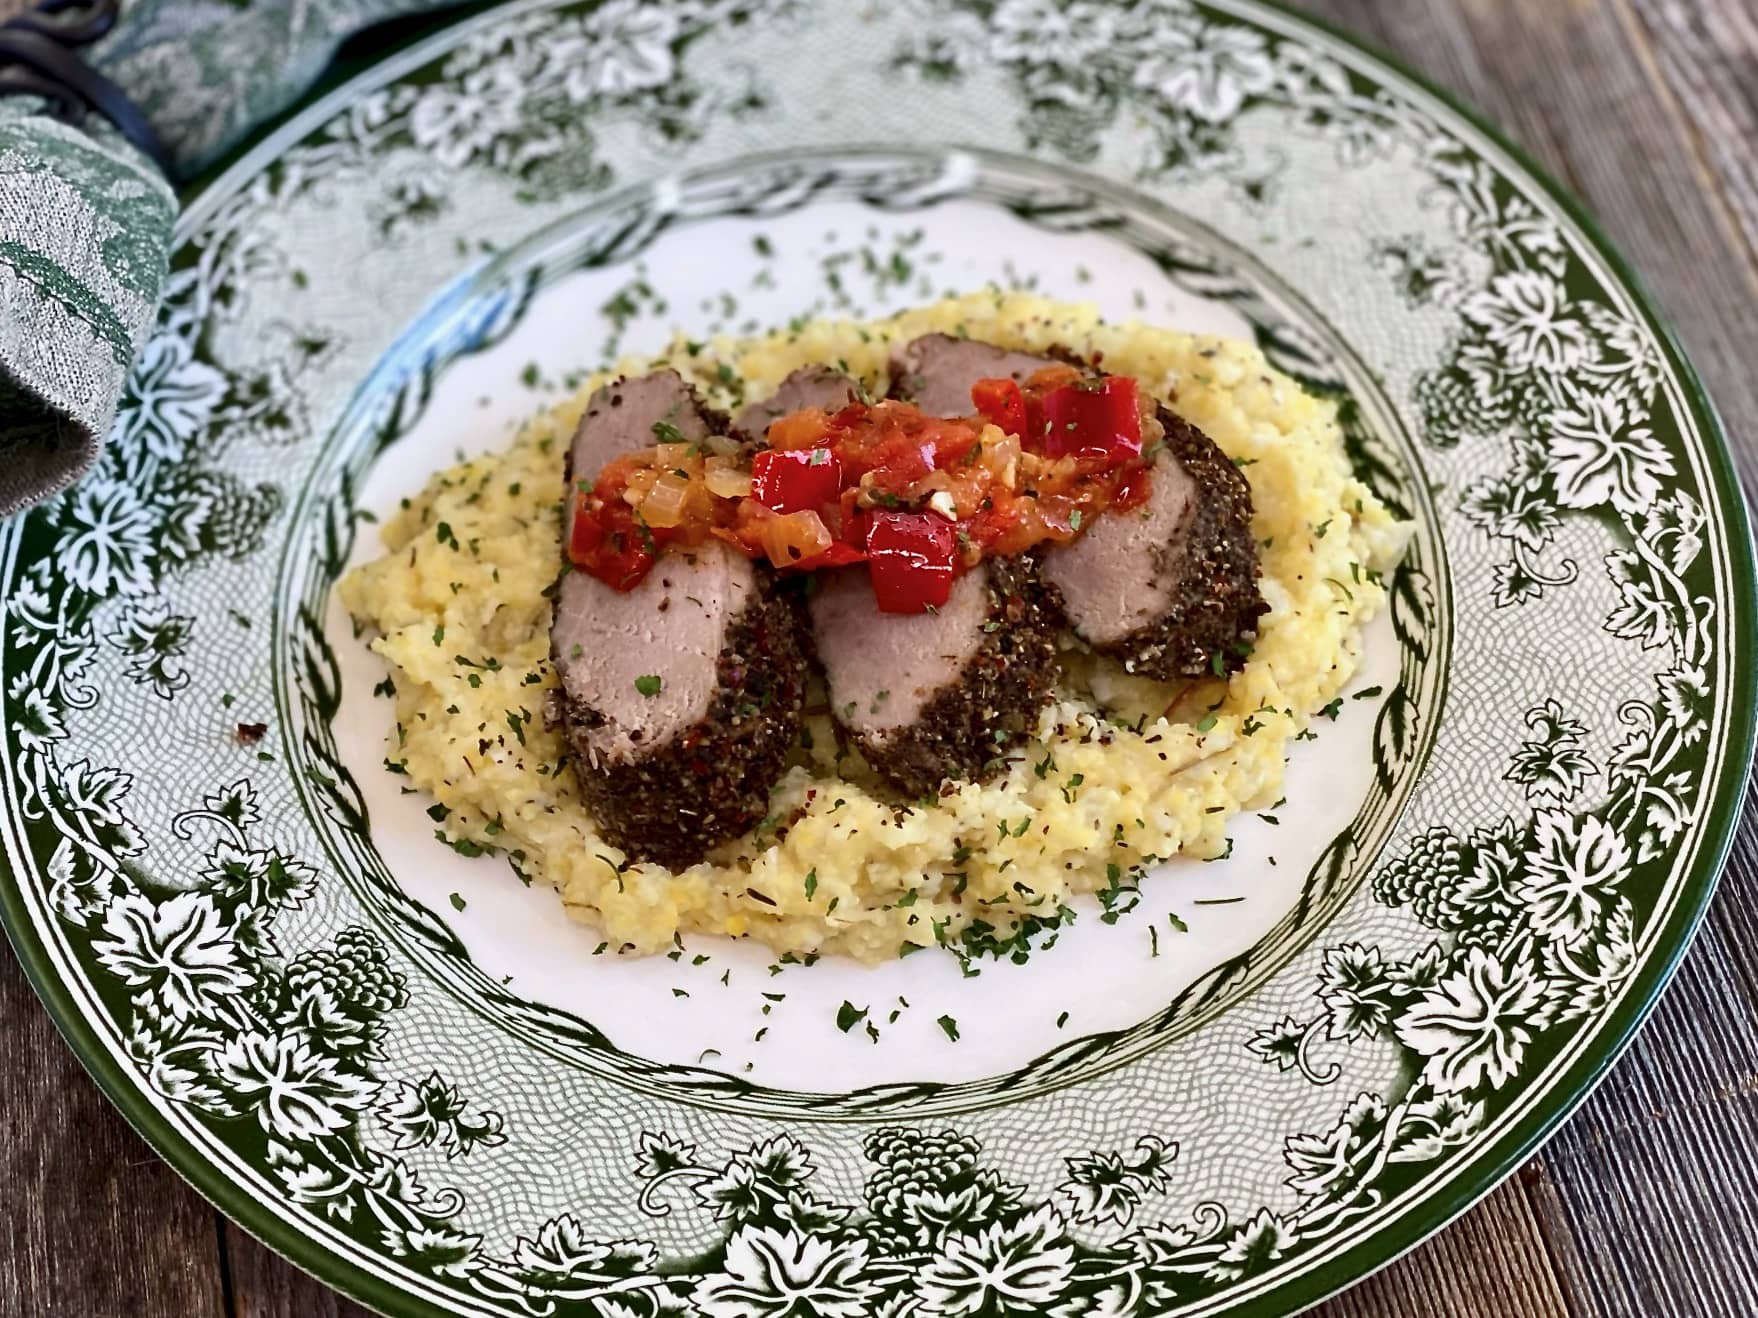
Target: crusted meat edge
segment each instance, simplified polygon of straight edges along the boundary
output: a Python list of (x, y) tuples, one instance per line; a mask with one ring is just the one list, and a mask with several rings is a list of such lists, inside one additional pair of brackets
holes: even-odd
[[(595, 768), (574, 737), (602, 723), (602, 715), (585, 701), (569, 698), (562, 687), (553, 692), (552, 717), (564, 727), (575, 779), (604, 837), (633, 859), (682, 868), (700, 861), (711, 848), (748, 830), (766, 814), (769, 791), (784, 770), (786, 757), (801, 732), (807, 675), (806, 622), (796, 592), (783, 589), (771, 570), (758, 562), (753, 595), (734, 620), (716, 663), (716, 695), (706, 715), (677, 736), (625, 760), (602, 758)], [(687, 396), (712, 434), (730, 434), (730, 416), (706, 404), (694, 383), (679, 372)], [(564, 454), (564, 500), (576, 487), (571, 437)], [(563, 664), (554, 647), (552, 622), (551, 659), (559, 674)], [(623, 374), (602, 388), (613, 391), (631, 378)], [(563, 573), (573, 570), (563, 545)]]
[[(1191, 476), (1198, 489), (1194, 524), (1178, 546), (1155, 546), (1156, 570), (1172, 570), (1171, 556), (1178, 555), (1182, 586), (1172, 607), (1155, 622), (1093, 650), (1122, 662), (1128, 671), (1159, 680), (1218, 672), (1232, 672), (1244, 665), (1258, 620), (1268, 609), (1259, 587), (1261, 567), (1251, 524), (1253, 507), (1249, 485), (1242, 472), (1208, 435), (1163, 405), (1156, 410), (1170, 452)], [(1045, 588), (1059, 613), (1067, 615), (1059, 592), (1047, 582)]]
[(653, 861), (675, 869), (698, 863), (713, 846), (742, 834), (765, 816), (770, 792), (800, 734), (809, 666), (804, 642), (805, 620), (796, 592), (779, 588), (770, 569), (757, 563), (757, 588), (733, 621), (716, 662), (716, 695), (704, 716), (675, 737), (623, 760), (599, 756), (596, 763), (575, 743), (574, 732), (592, 728), (600, 715), (586, 702), (557, 691), (559, 711), (567, 731), (575, 779), (605, 838), (636, 860)]
[(985, 634), (982, 645), (957, 678), (934, 693), (909, 725), (877, 735), (849, 732), (871, 766), (902, 792), (917, 798), (935, 794), (944, 778), (980, 782), (996, 776), (1003, 765), (1005, 752), (1028, 737), (1036, 723), (1030, 716), (1052, 688), (1056, 670), (1056, 638), (1060, 625), (1037, 576), (1035, 560), (1030, 556), (989, 560), (989, 620), (1004, 624)]

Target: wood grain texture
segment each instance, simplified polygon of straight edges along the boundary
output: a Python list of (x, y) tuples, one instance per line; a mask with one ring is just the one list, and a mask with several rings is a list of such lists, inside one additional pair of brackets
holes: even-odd
[[(1326, 1318), (1659, 1318), (1758, 1314), (1758, 1159), (1749, 1133), (1758, 1127), (1758, 806), (1748, 801), (1742, 833), (1704, 932), (1653, 1019), (1623, 1062), (1541, 1155), (1452, 1228), (1317, 1311)], [(1758, 475), (1758, 375), (1749, 365), (1758, 341), (1758, 5), (1741, 0), (1300, 0), (1303, 8), (1357, 31), (1479, 107), (1582, 197), (1670, 313), (1722, 412), (1749, 491)], [(8, 955), (0, 954), (0, 1313), (61, 1318), (359, 1318), (367, 1312), (329, 1292), (213, 1213), (126, 1128), (55, 1035)]]
[(370, 1318), (372, 1312), (330, 1290), (277, 1255), (229, 1221), (224, 1224), (224, 1247), (232, 1308), (229, 1318)]
[(1518, 1179), (1502, 1184), (1470, 1214), (1426, 1244), (1317, 1310), (1328, 1318), (1385, 1318), (1389, 1315), (1428, 1315), (1434, 1318), (1474, 1318), (1478, 1315), (1505, 1315), (1511, 1318), (1539, 1317), (1570, 1312), (1559, 1281), (1549, 1261), (1546, 1241)]
[(225, 1318), (225, 1304), (217, 1262), (217, 1220), (214, 1211), (137, 1137), (89, 1079), (40, 1007), (9, 947), (0, 954), (0, 1313), (9, 1318)]

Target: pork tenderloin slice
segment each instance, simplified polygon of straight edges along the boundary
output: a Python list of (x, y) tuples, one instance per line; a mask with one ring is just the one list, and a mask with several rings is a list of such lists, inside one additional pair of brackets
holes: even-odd
[(770, 397), (748, 404), (734, 420), (733, 431), (747, 442), (762, 442), (770, 424), (781, 417), (811, 407), (834, 413), (858, 395), (859, 385), (844, 373), (829, 366), (807, 365), (789, 374)]
[[(777, 590), (772, 573), (716, 540), (690, 551), (666, 553), (635, 589), (621, 593), (586, 573), (565, 570), (556, 591), (550, 650), (561, 681), (559, 711), (572, 747), (576, 779), (606, 838), (634, 857), (678, 867), (698, 862), (711, 847), (745, 830), (766, 812), (767, 797), (800, 728), (807, 665), (803, 621), (797, 601)], [(663, 422), (690, 441), (709, 435), (711, 422), (676, 372), (662, 371), (607, 386), (592, 398), (567, 456), (568, 475), (590, 481), (607, 461), (659, 441), (653, 425)]]
[(655, 425), (683, 441), (696, 442), (711, 434), (715, 418), (698, 399), (692, 386), (673, 369), (666, 368), (638, 377), (623, 377), (601, 387), (591, 396), (574, 434), (563, 466), (568, 495), (564, 502), (562, 545), (571, 541), (575, 504), (572, 492), (582, 487), (589, 490), (603, 467), (627, 453), (665, 442)]
[[(1162, 406), (1157, 417), (1165, 432), (1165, 447), (1152, 464), (1148, 500), (1143, 507), (1096, 517), (1080, 539), (1045, 551), (1040, 575), (1071, 629), (1094, 648), (1121, 661), (1131, 671), (1162, 680), (1211, 671), (1218, 654), (1225, 669), (1238, 668), (1265, 605), (1259, 593), (1257, 544), (1251, 533), (1251, 492), (1243, 474), (1206, 435)], [(897, 359), (918, 380), (918, 394), (947, 415), (970, 411), (969, 388), (980, 378), (1005, 374), (1021, 380), (1059, 359), (1008, 351), (972, 341), (931, 334), (910, 342)]]
[[(592, 765), (652, 753), (707, 716), (718, 687), (717, 662), (735, 622), (750, 604), (758, 589), (753, 562), (715, 540), (688, 554), (666, 554), (636, 588), (623, 593), (584, 572), (572, 571), (562, 577), (550, 633), (566, 699), (574, 709), (591, 712), (576, 727), (575, 745)], [(636, 686), (639, 678), (658, 676), (658, 694), (646, 695)]]
[(666, 368), (638, 377), (625, 377), (603, 386), (591, 396), (571, 442), (568, 463), (568, 478), (593, 481), (602, 468), (617, 457), (666, 441), (654, 426), (673, 427), (684, 441), (696, 442), (711, 434), (713, 417), (698, 400), (692, 387), (674, 369)]
[(971, 415), (975, 411), (970, 392), (973, 385), (983, 378), (1010, 378), (1020, 383), (1040, 369), (1062, 363), (1056, 358), (1005, 349), (989, 343), (937, 333), (920, 336), (892, 353), (892, 396), (908, 400), (930, 415), (951, 417)]
[(1029, 559), (990, 560), (957, 578), (947, 603), (934, 614), (881, 614), (864, 568), (851, 568), (827, 575), (808, 603), (814, 638), (836, 718), (875, 770), (909, 796), (932, 795), (945, 778), (980, 781), (1000, 769), (1004, 752), (1031, 732), (1035, 711), (1055, 678), (1055, 625)]
[(1082, 537), (1045, 554), (1041, 575), (1074, 633), (1096, 649), (1122, 662), (1129, 671), (1163, 680), (1240, 666), (1265, 606), (1259, 590), (1257, 545), (1251, 530), (1252, 503), (1248, 483), (1236, 465), (1201, 431), (1162, 407), (1157, 417), (1165, 433), (1164, 447), (1152, 463), (1148, 498), (1141, 507), (1097, 517)]

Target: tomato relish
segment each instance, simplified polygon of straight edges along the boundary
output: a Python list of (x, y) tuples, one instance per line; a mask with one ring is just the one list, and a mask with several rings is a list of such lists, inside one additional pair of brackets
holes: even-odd
[(991, 556), (1010, 556), (1042, 544), (1071, 542), (1104, 513), (1138, 506), (1148, 495), (1148, 456), (1162, 437), (1152, 404), (1126, 376), (1087, 377), (1069, 365), (1042, 368), (1024, 382), (985, 378), (973, 387), (971, 416), (938, 418), (900, 401), (854, 402), (834, 412), (808, 408), (776, 419), (750, 461), (700, 445), (664, 443), (617, 458), (577, 491), (567, 555), (576, 566), (622, 591), (635, 588), (665, 549), (694, 547), (713, 537), (782, 569), (806, 571), (866, 562), (882, 612), (921, 612), (945, 604), (956, 576)]

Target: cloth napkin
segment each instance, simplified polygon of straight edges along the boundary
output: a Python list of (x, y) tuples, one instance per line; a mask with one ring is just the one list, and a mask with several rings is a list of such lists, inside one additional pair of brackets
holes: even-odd
[[(154, 127), (168, 156), (171, 179), (95, 111), (74, 128), (55, 119), (42, 99), (17, 95), (0, 98), (0, 517), (41, 501), (67, 487), (95, 463), (114, 418), (131, 363), (151, 324), (166, 273), (177, 209), (175, 185), (200, 173), (262, 122), (280, 113), (317, 79), (345, 37), (375, 22), (456, 1), (438, 0), (133, 0), (106, 36), (75, 54), (119, 87)], [(19, 8), (0, 0), (0, 14)]]

